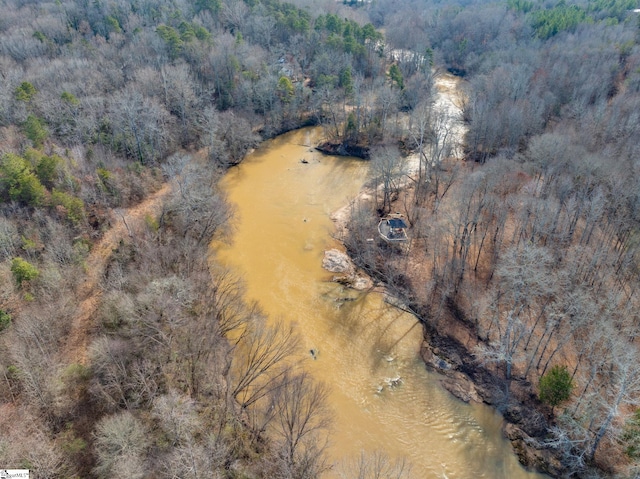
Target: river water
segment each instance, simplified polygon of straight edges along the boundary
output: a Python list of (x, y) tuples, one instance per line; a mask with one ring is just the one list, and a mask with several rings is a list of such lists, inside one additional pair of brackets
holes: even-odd
[[(246, 280), (248, 300), (257, 300), (268, 315), (297, 323), (306, 351), (317, 350), (315, 361), (309, 353), (304, 367), (318, 379), (331, 385), (330, 403), (335, 418), (329, 451), (330, 460), (337, 462), (358, 457), (361, 452), (382, 451), (391, 458), (404, 458), (412, 464), (412, 478), (472, 478), (511, 479), (543, 477), (523, 470), (501, 434), (501, 418), (490, 407), (462, 403), (440, 387), (437, 375), (427, 372), (418, 354), (423, 334), (415, 318), (384, 303), (379, 293), (359, 294), (329, 281), (332, 276), (321, 268), (324, 250), (339, 246), (332, 236), (334, 226), (329, 215), (355, 197), (367, 176), (368, 163), (354, 159), (327, 157), (311, 149), (320, 140), (321, 128), (310, 128), (289, 133), (264, 143), (238, 167), (230, 170), (222, 184), (238, 211), (232, 246), (218, 248), (218, 259), (238, 270)], [(399, 377), (402, 381), (398, 387), (389, 387), (389, 379)], [(334, 470), (327, 477), (338, 477)]]

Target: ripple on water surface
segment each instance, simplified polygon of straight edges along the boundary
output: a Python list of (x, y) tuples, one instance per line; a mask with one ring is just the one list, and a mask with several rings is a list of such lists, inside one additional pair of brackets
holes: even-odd
[[(218, 249), (219, 259), (239, 269), (246, 279), (248, 299), (258, 301), (268, 315), (297, 323), (306, 349), (316, 351), (316, 361), (307, 353), (306, 369), (331, 387), (330, 403), (335, 412), (335, 428), (329, 453), (332, 461), (358, 457), (361, 451), (383, 451), (392, 458), (406, 457), (413, 465), (413, 478), (474, 479), (484, 477), (494, 479), (529, 479), (544, 477), (525, 472), (517, 463), (508, 443), (501, 437), (499, 417), (487, 407), (465, 405), (438, 386), (439, 376), (428, 373), (419, 357), (422, 330), (414, 318), (387, 305), (379, 293), (361, 294), (326, 281), (332, 276), (320, 268), (324, 249), (338, 246), (331, 237), (332, 225), (328, 214), (349, 202), (366, 179), (366, 163), (311, 153), (302, 144), (311, 145), (318, 141), (319, 129), (307, 129), (285, 135), (260, 147), (244, 164), (230, 172), (227, 191), (239, 214), (233, 245)], [(302, 165), (299, 159), (306, 155), (311, 163)]]

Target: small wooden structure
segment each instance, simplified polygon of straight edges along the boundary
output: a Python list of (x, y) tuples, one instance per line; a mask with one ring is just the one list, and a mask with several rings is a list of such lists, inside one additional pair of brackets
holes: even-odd
[(379, 223), (378, 228), (379, 234), (385, 241), (392, 242), (403, 242), (408, 240), (406, 230), (408, 227), (400, 214), (394, 214), (382, 219)]

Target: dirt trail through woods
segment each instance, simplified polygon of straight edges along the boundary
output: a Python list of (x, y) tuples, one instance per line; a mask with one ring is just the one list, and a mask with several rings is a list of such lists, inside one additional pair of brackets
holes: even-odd
[(78, 287), (77, 296), (79, 303), (75, 314), (72, 320), (71, 330), (68, 336), (65, 354), (69, 362), (87, 365), (87, 353), (92, 331), (96, 326), (94, 319), (102, 292), (100, 282), (108, 259), (120, 240), (130, 235), (144, 219), (146, 215), (153, 215), (159, 212), (162, 205), (163, 200), (171, 190), (171, 183), (165, 183), (160, 189), (138, 204), (130, 208), (112, 211), (112, 226), (92, 249), (86, 261), (86, 269), (87, 273), (83, 284)]

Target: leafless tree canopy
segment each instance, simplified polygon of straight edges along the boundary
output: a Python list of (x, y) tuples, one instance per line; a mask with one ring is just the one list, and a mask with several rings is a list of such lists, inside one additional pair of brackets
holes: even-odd
[[(346, 245), (361, 266), (384, 281), (424, 321), (426, 333), (435, 341), (466, 330), (465, 368), (497, 382), (496, 401), (508, 414), (519, 400), (535, 420), (530, 434), (562, 454), (566, 474), (585, 474), (588, 467), (630, 477), (639, 469), (627, 447), (638, 402), (638, 279), (640, 52), (634, 2), (433, 2), (429, 0), (379, 0), (375, 2), (201, 0), (166, 2), (4, 0), (0, 17), (0, 261), (1, 423), (29, 423), (28, 435), (0, 437), (0, 463), (31, 465), (36, 477), (319, 477), (329, 466), (323, 453), (327, 438), (326, 390), (298, 369), (296, 328), (264, 316), (258, 305), (245, 303), (241, 279), (210, 261), (209, 242), (230, 239), (233, 210), (216, 184), (224, 170), (239, 163), (260, 140), (303, 125), (322, 124), (330, 151), (370, 158), (375, 205), (355, 204)], [(539, 378), (556, 365), (566, 366), (574, 385), (570, 401), (550, 411), (535, 400)], [(379, 216), (401, 210), (412, 228), (406, 249), (374, 241)], [(347, 473), (354, 477), (406, 477), (406, 467), (376, 454), (364, 457)], [(445, 107), (435, 99), (445, 70), (458, 76), (455, 104)], [(415, 174), (409, 174), (407, 156), (417, 161)]]

